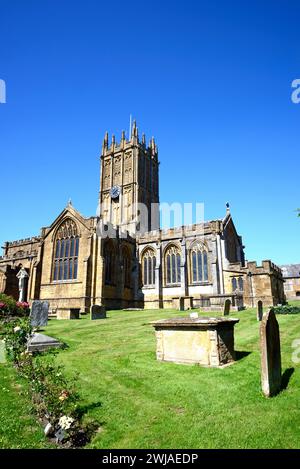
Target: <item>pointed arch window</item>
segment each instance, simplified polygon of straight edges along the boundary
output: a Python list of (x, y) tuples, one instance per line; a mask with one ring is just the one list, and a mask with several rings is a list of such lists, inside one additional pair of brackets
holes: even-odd
[(191, 273), (192, 283), (199, 283), (208, 281), (208, 254), (205, 246), (200, 244), (196, 244), (191, 250), (190, 256), (191, 266)]
[(149, 248), (144, 253), (142, 258), (143, 276), (143, 285), (146, 286), (150, 287), (155, 285), (155, 274), (156, 262), (156, 258), (154, 250)]
[(130, 288), (131, 286), (131, 257), (129, 249), (127, 247), (123, 247), (122, 254), (123, 261), (124, 277), (124, 285), (125, 287)]
[(70, 219), (66, 219), (60, 226), (57, 232), (55, 240), (53, 268), (53, 281), (64, 281), (77, 279), (79, 249), (79, 237), (76, 223)]
[(179, 247), (172, 245), (167, 250), (165, 254), (165, 273), (166, 285), (175, 285), (181, 283), (181, 251)]
[(105, 271), (105, 284), (108, 285), (113, 285), (115, 282), (115, 267), (116, 259), (115, 250), (113, 245), (111, 242), (107, 242), (104, 247), (104, 251)]

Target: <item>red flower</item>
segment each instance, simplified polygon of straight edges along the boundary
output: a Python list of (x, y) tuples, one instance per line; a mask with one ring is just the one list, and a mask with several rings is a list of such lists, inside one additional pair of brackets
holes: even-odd
[(29, 308), (29, 304), (26, 302), (17, 302), (16, 305), (18, 308), (27, 309)]

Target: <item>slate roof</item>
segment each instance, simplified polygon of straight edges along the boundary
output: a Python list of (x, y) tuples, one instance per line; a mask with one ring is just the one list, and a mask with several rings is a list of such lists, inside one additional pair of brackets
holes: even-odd
[(281, 265), (280, 267), (282, 271), (284, 279), (285, 278), (292, 278), (299, 277), (300, 279), (300, 264), (291, 264), (287, 265)]

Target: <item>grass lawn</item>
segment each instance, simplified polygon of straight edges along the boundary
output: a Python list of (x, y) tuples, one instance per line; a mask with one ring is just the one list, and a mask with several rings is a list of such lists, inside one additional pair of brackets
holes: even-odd
[(278, 396), (268, 399), (261, 395), (260, 380), (259, 325), (256, 320), (256, 311), (250, 309), (231, 315), (240, 318), (240, 322), (235, 328), (235, 344), (240, 358), (234, 365), (221, 369), (214, 369), (160, 362), (156, 361), (154, 329), (148, 323), (153, 320), (183, 315), (170, 310), (156, 311), (109, 311), (107, 320), (91, 321), (87, 318), (79, 320), (65, 321), (51, 320), (44, 332), (66, 342), (69, 347), (58, 354), (55, 360), (65, 366), (67, 374), (76, 375), (77, 384), (87, 415), (97, 419), (102, 429), (89, 444), (90, 448), (300, 448), (300, 386), (299, 365), (292, 362), (292, 341), (300, 337), (300, 315), (277, 315), (280, 325), (282, 352), (282, 363), (284, 378), (289, 377), (288, 385)]
[(51, 446), (44, 437), (43, 430), (37, 421), (36, 416), (32, 413), (30, 400), (26, 393), (27, 387), (26, 381), (19, 379), (15, 371), (11, 365), (0, 363), (0, 392), (1, 396), (0, 415), (0, 448), (20, 449), (21, 448), (51, 448)]

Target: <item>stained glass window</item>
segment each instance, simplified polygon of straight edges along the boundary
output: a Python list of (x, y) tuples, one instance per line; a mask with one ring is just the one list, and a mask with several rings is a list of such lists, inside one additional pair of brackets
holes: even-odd
[[(77, 270), (79, 250), (79, 239), (77, 227), (74, 221), (66, 218), (60, 226), (57, 232), (55, 243), (53, 267), (53, 281), (74, 280), (77, 278)], [(75, 245), (77, 249), (74, 249)]]
[(192, 283), (199, 283), (208, 281), (208, 257), (206, 247), (201, 244), (196, 244), (191, 250), (191, 271)]

